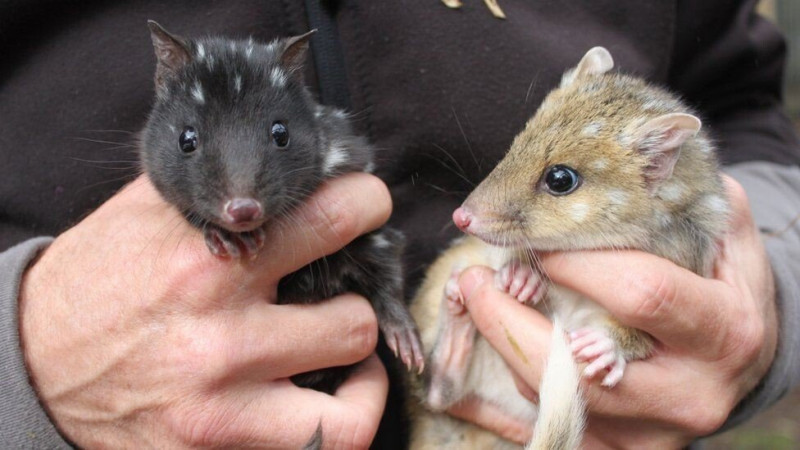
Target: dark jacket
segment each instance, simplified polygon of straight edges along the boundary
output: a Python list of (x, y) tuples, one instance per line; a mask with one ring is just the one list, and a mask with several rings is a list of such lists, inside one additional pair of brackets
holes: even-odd
[[(436, 0), (345, 0), (324, 2), (336, 16), (354, 124), (378, 147), (378, 173), (391, 188), (395, 206), (391, 222), (406, 232), (409, 239), (407, 265), (411, 293), (425, 267), (456, 233), (449, 216), (473, 185), (491, 170), (545, 95), (591, 46), (602, 45), (610, 50), (619, 69), (667, 85), (698, 109), (719, 145), (726, 164), (760, 160), (786, 165), (800, 162), (798, 139), (780, 107), (781, 78), (785, 52), (784, 42), (770, 24), (752, 14), (754, 1), (657, 1), (580, 0), (556, 1), (499, 0), (508, 19), (495, 19), (480, 0), (465, 0), (462, 9), (452, 11)], [(93, 1), (11, 0), (0, 3), (0, 167), (0, 251), (34, 236), (57, 235), (89, 213), (139, 172), (135, 140), (154, 98), (153, 79), (155, 61), (145, 20), (153, 18), (175, 33), (184, 35), (219, 34), (268, 40), (309, 30), (304, 2), (251, 0), (235, 1)], [(395, 429), (401, 410), (396, 392), (389, 401), (387, 425), (375, 446), (384, 449), (403, 442), (385, 438), (387, 430)], [(306, 78), (315, 90), (319, 78), (311, 61)]]

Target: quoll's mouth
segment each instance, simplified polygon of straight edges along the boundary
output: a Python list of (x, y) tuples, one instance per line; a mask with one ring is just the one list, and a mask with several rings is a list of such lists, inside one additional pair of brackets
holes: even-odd
[(516, 248), (526, 247), (527, 243), (524, 238), (516, 233), (507, 232), (501, 233), (494, 233), (483, 230), (475, 232), (470, 232), (468, 233), (489, 244), (499, 247)]
[(219, 221), (217, 225), (229, 231), (234, 232), (240, 233), (252, 231), (262, 226), (265, 222), (263, 219), (258, 221), (245, 222), (235, 223), (231, 223), (223, 221)]

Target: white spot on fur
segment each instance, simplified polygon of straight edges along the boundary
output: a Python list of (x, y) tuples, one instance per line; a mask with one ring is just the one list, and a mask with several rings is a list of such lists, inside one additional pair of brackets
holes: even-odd
[(202, 87), (199, 81), (196, 81), (191, 91), (191, 96), (200, 104), (204, 104), (205, 101), (204, 96), (202, 89)]
[(204, 46), (202, 43), (197, 45), (197, 56), (200, 61), (201, 61), (205, 58), (205, 54), (206, 55)]
[(679, 183), (669, 183), (664, 185), (660, 188), (658, 192), (658, 196), (664, 200), (670, 202), (676, 202), (680, 201), (683, 197), (686, 191), (685, 186)]
[(608, 160), (604, 158), (602, 158), (592, 162), (591, 167), (596, 170), (601, 171), (607, 168), (608, 166)]
[(375, 169), (375, 165), (372, 161), (368, 162), (364, 168), (364, 172), (369, 173), (373, 173)]
[(378, 248), (387, 248), (392, 244), (381, 234), (374, 234), (371, 236), (373, 243), (373, 245)]
[(254, 47), (254, 42), (251, 36), (248, 41), (247, 46), (245, 50), (245, 54), (247, 58), (250, 58), (252, 54)]
[(323, 169), (324, 173), (329, 174), (334, 170), (340, 165), (348, 161), (349, 156), (346, 150), (342, 147), (335, 143), (333, 143), (330, 148), (325, 158)]
[(334, 110), (334, 116), (341, 119), (346, 119), (347, 117), (347, 113), (343, 110), (339, 109), (335, 109), (337, 110)]
[(235, 51), (236, 50), (236, 46), (235, 42), (230, 42), (229, 46), (231, 51)]
[(572, 219), (576, 222), (583, 222), (587, 216), (590, 210), (590, 206), (586, 203), (578, 202), (571, 205), (570, 210), (570, 215)]
[(176, 132), (176, 128), (172, 125), (168, 125), (168, 126), (171, 131), (171, 132), (175, 133)]
[(713, 152), (713, 147), (709, 141), (705, 138), (701, 136), (697, 136), (695, 139), (696, 144), (696, 148), (703, 154), (709, 154)]
[(213, 55), (209, 54), (206, 62), (207, 64), (208, 69), (211, 70), (213, 69), (215, 62)]
[(663, 102), (660, 101), (656, 99), (652, 99), (647, 101), (642, 106), (645, 111), (654, 111), (663, 109)]
[(241, 75), (237, 74), (236, 73), (234, 80), (234, 87), (236, 92), (239, 93), (241, 90), (242, 84), (242, 80)]
[(609, 203), (613, 205), (620, 206), (625, 205), (628, 201), (629, 195), (624, 191), (620, 189), (613, 189), (608, 192), (607, 196)]
[(287, 81), (287, 77), (285, 73), (278, 67), (274, 67), (270, 72), (270, 79), (273, 86), (278, 87), (284, 87)]
[(724, 199), (717, 195), (714, 194), (706, 196), (702, 199), (704, 205), (709, 209), (715, 212), (720, 213), (726, 213), (728, 209), (727, 203)]
[(589, 137), (596, 137), (602, 129), (602, 123), (598, 122), (592, 122), (584, 127), (581, 132), (581, 135)]

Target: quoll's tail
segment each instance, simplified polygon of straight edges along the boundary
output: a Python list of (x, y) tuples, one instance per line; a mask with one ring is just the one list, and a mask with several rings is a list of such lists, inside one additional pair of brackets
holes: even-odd
[(525, 450), (573, 450), (578, 448), (581, 442), (585, 423), (585, 403), (580, 391), (580, 372), (569, 347), (561, 324), (555, 318), (550, 352), (541, 383), (539, 393), (540, 398), (538, 419), (535, 426), (533, 438)]

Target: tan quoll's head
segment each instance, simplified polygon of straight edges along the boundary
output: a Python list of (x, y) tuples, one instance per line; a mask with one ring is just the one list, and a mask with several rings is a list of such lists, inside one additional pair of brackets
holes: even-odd
[(705, 181), (697, 173), (716, 178), (716, 163), (708, 140), (699, 131), (702, 123), (688, 108), (671, 94), (635, 78), (610, 72), (614, 63), (608, 51), (600, 46), (588, 51), (576, 67), (565, 73), (560, 86), (549, 94), (535, 115), (515, 139), (507, 155), (452, 216), (457, 226), (491, 244), (545, 250), (592, 248), (646, 247), (646, 242), (655, 230), (673, 220), (703, 195), (704, 185), (718, 180)]

